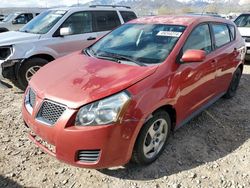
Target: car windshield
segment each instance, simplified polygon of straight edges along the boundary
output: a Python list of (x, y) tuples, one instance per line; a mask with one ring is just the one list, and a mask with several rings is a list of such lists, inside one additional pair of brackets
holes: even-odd
[(110, 58), (122, 57), (123, 60), (132, 60), (146, 64), (157, 64), (162, 62), (165, 60), (172, 50), (185, 29), (185, 26), (168, 25), (158, 24), (153, 25), (149, 24), (126, 24), (113, 31), (102, 39), (89, 48), (92, 54), (98, 57), (112, 57)]
[(235, 21), (235, 24), (239, 27), (250, 27), (250, 14), (244, 14), (246, 15), (242, 15), (238, 17)]
[(24, 32), (38, 34), (44, 34), (50, 31), (55, 24), (63, 17), (66, 12), (67, 11), (55, 10), (49, 10), (40, 14), (27, 24), (18, 31)]
[(5, 18), (2, 22), (7, 22), (11, 21), (17, 17), (15, 16), (19, 15), (17, 13), (13, 13), (11, 14), (10, 14), (6, 17)]

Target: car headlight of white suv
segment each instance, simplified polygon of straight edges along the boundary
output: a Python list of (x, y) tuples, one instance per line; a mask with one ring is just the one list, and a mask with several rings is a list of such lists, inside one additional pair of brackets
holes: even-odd
[(13, 52), (13, 47), (11, 46), (1, 46), (0, 49), (0, 60), (6, 60)]
[(127, 105), (130, 100), (130, 96), (125, 92), (122, 92), (92, 103), (82, 107), (77, 114), (75, 122), (76, 126), (86, 126), (101, 125), (105, 125), (113, 123), (118, 121), (121, 114)]

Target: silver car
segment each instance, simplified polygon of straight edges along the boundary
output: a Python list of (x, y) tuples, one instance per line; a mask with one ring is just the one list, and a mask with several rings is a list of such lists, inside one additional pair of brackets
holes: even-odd
[(136, 14), (128, 7), (114, 6), (91, 6), (89, 7), (75, 7), (51, 9), (42, 13), (18, 31), (0, 33), (0, 66), (2, 70), (0, 74), (5, 78), (9, 79), (21, 89), (25, 89), (30, 79), (41, 67), (57, 58), (61, 57), (75, 51), (83, 49), (89, 46), (101, 37), (111, 30), (128, 21), (136, 18)]

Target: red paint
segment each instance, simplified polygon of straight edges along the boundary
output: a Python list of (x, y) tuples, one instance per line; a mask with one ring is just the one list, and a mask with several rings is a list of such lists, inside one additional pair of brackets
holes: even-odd
[[(179, 24), (188, 26), (169, 56), (163, 63), (156, 66), (151, 66), (145, 67), (125, 65), (85, 56), (79, 52), (70, 55), (57, 60), (42, 68), (32, 79), (29, 86), (37, 93), (37, 102), (32, 115), (28, 113), (24, 106), (22, 110), (23, 117), (28, 126), (32, 129), (34, 133), (51, 144), (56, 146), (56, 158), (69, 164), (81, 167), (96, 168), (103, 168), (113, 166), (122, 165), (126, 163), (130, 160), (135, 141), (142, 126), (151, 113), (162, 106), (169, 105), (176, 111), (176, 118), (174, 124), (176, 128), (193, 113), (217, 96), (224, 93), (228, 87), (234, 72), (239, 65), (243, 63), (244, 58), (241, 52), (234, 52), (245, 45), (238, 31), (236, 33), (236, 40), (216, 50), (205, 56), (202, 52), (192, 51), (187, 54), (186, 58), (203, 60), (203, 62), (189, 63), (180, 63), (176, 61), (178, 55), (183, 45), (193, 28), (199, 24), (205, 22), (215, 22), (232, 23), (223, 19), (208, 17), (197, 17), (185, 16), (179, 17), (171, 16), (159, 17), (142, 18), (135, 20), (129, 23), (156, 24), (156, 23), (167, 24)], [(132, 100), (127, 108), (122, 122), (115, 125), (82, 127), (78, 127), (74, 125), (74, 118), (80, 107), (126, 89), (131, 95)], [(65, 105), (69, 108), (64, 115), (53, 127), (49, 127), (40, 123), (35, 120), (35, 115), (43, 99), (49, 99)], [(76, 160), (76, 152), (83, 149), (89, 150), (94, 149), (101, 149), (101, 156), (99, 161), (93, 164), (87, 164), (81, 163)]]

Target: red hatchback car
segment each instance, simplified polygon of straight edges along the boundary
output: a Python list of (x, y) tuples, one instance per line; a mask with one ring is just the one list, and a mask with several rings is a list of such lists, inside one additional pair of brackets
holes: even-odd
[(111, 32), (91, 46), (83, 51), (74, 53), (50, 63), (44, 67), (32, 78), (26, 91), (22, 111), (25, 123), (32, 131), (30, 138), (40, 147), (48, 153), (60, 160), (75, 166), (91, 168), (104, 168), (127, 164), (131, 159), (139, 164), (148, 164), (157, 159), (164, 149), (171, 131), (178, 128), (187, 122), (221, 97), (231, 98), (235, 95), (243, 70), (243, 62), (245, 54), (245, 44), (233, 22), (221, 18), (190, 16), (161, 16), (137, 19), (125, 24)]

